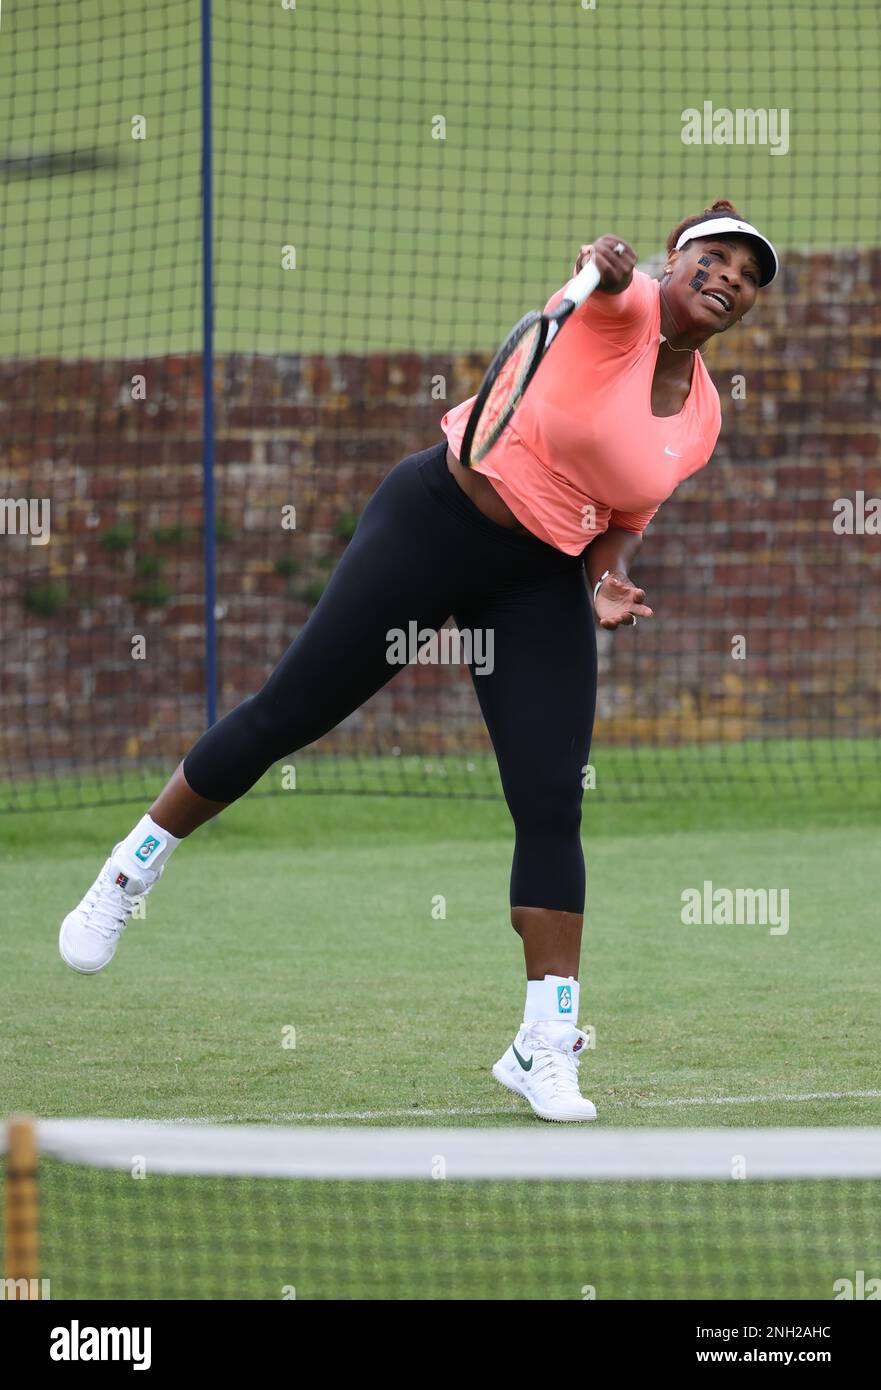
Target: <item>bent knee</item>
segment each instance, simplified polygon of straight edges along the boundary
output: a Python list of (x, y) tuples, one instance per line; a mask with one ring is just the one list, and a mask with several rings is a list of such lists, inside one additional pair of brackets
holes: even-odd
[(508, 804), (517, 830), (533, 830), (542, 832), (577, 833), (581, 827), (583, 790), (579, 778), (573, 786), (571, 779), (564, 782), (545, 782), (537, 786), (525, 786), (517, 795), (508, 797)]

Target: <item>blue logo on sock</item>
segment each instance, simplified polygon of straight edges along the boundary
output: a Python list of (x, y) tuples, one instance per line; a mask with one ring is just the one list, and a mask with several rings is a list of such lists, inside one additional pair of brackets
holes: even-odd
[(562, 1014), (572, 1013), (572, 995), (570, 987), (566, 985), (557, 986), (558, 1012)]
[(140, 861), (145, 863), (160, 846), (160, 842), (155, 837), (148, 835), (139, 847), (135, 852), (135, 857)]

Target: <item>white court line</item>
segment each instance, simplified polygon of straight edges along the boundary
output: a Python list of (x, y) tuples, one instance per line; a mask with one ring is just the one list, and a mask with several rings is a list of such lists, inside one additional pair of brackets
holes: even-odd
[(175, 1117), (168, 1119), (158, 1119), (153, 1122), (170, 1124), (189, 1123), (195, 1124), (258, 1123), (280, 1123), (333, 1120), (377, 1120), (418, 1117), (434, 1118), (454, 1116), (483, 1115), (510, 1115), (518, 1113), (519, 1108), (516, 1102), (512, 1102), (509, 1108), (488, 1107), (408, 1108), (380, 1110), (305, 1112), (274, 1112), (264, 1115), (249, 1114), (243, 1119), (241, 1114)]
[[(508, 1107), (489, 1107), (407, 1108), (378, 1110), (306, 1112), (275, 1112), (261, 1116), (247, 1114), (246, 1122), (283, 1123), (314, 1121), (333, 1121), (384, 1120), (408, 1118), (438, 1118), (473, 1115), (493, 1116), (523, 1113), (523, 1105), (515, 1101)], [(881, 1089), (813, 1092), (809, 1093), (778, 1093), (717, 1097), (672, 1098), (653, 1100), (612, 1100), (599, 1102), (599, 1110), (619, 1108), (667, 1108), (768, 1103), (774, 1102), (795, 1103), (810, 1101), (864, 1098), (881, 1100)], [(241, 1122), (243, 1118), (240, 1114), (185, 1116), (155, 1121), (168, 1124), (189, 1123), (220, 1124)]]
[[(649, 1100), (633, 1102), (638, 1108), (659, 1107), (663, 1108), (696, 1105), (721, 1105), (766, 1103), (775, 1102), (799, 1102), (828, 1099), (833, 1100), (849, 1098), (865, 1098), (876, 1099), (881, 1098), (881, 1090), (868, 1090), (838, 1091), (786, 1094), (786, 1093), (704, 1098), (675, 1098), (660, 1100)], [(625, 1105), (631, 1102), (612, 1102), (613, 1105)]]

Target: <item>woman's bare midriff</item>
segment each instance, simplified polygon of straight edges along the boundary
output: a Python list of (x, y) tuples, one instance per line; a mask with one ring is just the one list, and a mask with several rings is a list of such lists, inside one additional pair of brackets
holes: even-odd
[(463, 467), (448, 445), (446, 452), (446, 462), (448, 470), (453, 476), (462, 490), (484, 515), (495, 523), (507, 528), (529, 534), (527, 530), (518, 520), (496, 491), (489, 478), (468, 468)]

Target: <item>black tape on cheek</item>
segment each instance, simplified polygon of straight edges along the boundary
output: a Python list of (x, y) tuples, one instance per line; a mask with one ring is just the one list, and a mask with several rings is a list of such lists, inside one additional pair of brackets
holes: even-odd
[(698, 264), (702, 266), (709, 266), (711, 263), (710, 259), (707, 255), (699, 257)]
[(703, 280), (708, 277), (704, 273), (703, 278), (700, 278), (700, 273), (689, 282), (689, 286), (695, 290), (699, 290), (702, 288)]

